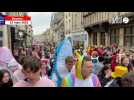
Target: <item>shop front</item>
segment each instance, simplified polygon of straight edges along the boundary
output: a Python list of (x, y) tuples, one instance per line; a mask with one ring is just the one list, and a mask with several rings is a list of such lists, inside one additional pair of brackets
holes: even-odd
[(108, 37), (109, 23), (107, 22), (101, 22), (103, 23), (98, 23), (94, 25), (86, 27), (85, 29), (88, 33), (89, 39), (89, 45), (92, 46), (96, 46), (94, 45), (98, 46), (103, 45), (104, 46), (108, 45)]
[(122, 47), (128, 49), (134, 49), (134, 15), (130, 16), (128, 16), (129, 20), (129, 22), (128, 23), (116, 24), (111, 24), (110, 27), (110, 33), (109, 31), (110, 35), (110, 45), (114, 43), (118, 44), (119, 47)]

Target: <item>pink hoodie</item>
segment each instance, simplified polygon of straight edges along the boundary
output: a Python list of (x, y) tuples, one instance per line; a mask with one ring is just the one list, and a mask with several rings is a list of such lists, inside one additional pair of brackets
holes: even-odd
[(55, 87), (55, 86), (54, 82), (47, 78), (41, 78), (36, 84), (32, 84), (23, 80), (20, 81), (16, 83), (13, 87)]

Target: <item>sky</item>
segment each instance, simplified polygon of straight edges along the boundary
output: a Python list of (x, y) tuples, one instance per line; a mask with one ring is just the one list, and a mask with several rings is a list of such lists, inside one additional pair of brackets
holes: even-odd
[(51, 16), (52, 12), (29, 12), (28, 15), (31, 16), (32, 25), (33, 29), (33, 34), (35, 35), (42, 34), (46, 29), (50, 27)]

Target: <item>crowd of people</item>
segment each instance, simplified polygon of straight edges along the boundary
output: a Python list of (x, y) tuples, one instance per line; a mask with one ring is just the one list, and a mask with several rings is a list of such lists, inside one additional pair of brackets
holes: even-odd
[[(60, 78), (60, 84), (57, 85), (57, 84), (51, 77), (54, 67), (56, 58), (55, 57), (55, 47), (51, 47), (51, 49), (46, 47), (38, 46), (34, 46), (31, 48), (22, 48), (14, 49), (13, 54), (8, 48), (2, 47), (0, 49), (0, 87), (133, 87), (134, 85), (134, 52), (132, 51), (126, 51), (126, 50), (122, 48), (118, 48), (118, 47), (115, 43), (113, 46), (107, 47), (99, 46), (101, 47), (93, 46), (89, 47), (85, 50), (79, 49), (71, 51), (73, 52), (73, 56), (67, 56), (65, 59), (65, 66), (67, 70), (67, 73), (63, 76), (65, 77)], [(65, 52), (67, 52), (66, 49)]]

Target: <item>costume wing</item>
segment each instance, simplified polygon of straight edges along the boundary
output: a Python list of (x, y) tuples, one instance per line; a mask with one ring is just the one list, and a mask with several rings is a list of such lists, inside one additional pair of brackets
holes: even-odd
[(65, 60), (67, 56), (73, 56), (72, 49), (72, 45), (69, 39), (65, 39), (63, 42), (62, 46), (57, 54), (57, 58), (56, 62), (57, 66), (57, 71), (59, 74), (61, 78), (62, 78), (67, 75), (68, 71), (65, 64)]
[(61, 42), (58, 46), (56, 50), (56, 61), (54, 66), (54, 70), (52, 74), (52, 79), (55, 79), (55, 74), (57, 77), (57, 79), (61, 79), (67, 75), (68, 73), (68, 71), (65, 65), (65, 58), (68, 56), (73, 56), (72, 47), (72, 45), (69, 39), (67, 38), (62, 41)]

